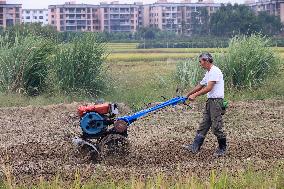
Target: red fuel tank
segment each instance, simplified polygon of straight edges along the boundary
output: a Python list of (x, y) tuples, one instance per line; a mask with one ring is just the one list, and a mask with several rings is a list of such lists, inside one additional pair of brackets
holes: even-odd
[(111, 105), (108, 103), (105, 103), (96, 105), (84, 106), (80, 106), (78, 109), (78, 113), (81, 118), (85, 113), (90, 112), (95, 112), (101, 114), (106, 114), (110, 112)]

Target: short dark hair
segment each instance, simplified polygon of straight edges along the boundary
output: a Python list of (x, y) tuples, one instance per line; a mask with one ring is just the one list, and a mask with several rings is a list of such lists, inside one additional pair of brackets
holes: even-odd
[(213, 58), (211, 54), (207, 52), (203, 53), (198, 57), (205, 61), (207, 61), (211, 63), (213, 63)]

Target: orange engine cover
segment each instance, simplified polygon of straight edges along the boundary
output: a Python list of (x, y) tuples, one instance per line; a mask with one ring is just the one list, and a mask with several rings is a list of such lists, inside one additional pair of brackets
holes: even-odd
[(78, 113), (81, 118), (85, 113), (90, 112), (95, 112), (101, 114), (106, 114), (110, 112), (110, 105), (109, 103), (106, 103), (102, 104), (95, 105), (85, 106), (80, 106), (78, 109)]

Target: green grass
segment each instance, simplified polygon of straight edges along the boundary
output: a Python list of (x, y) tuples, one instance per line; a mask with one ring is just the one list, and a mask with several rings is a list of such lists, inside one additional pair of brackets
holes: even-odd
[(197, 55), (196, 53), (114, 53), (110, 55), (109, 55), (107, 59), (108, 62), (120, 62), (118, 61), (129, 62), (148, 61), (160, 61), (175, 60), (186, 59), (191, 58)]
[(175, 88), (171, 75), (174, 71), (176, 66), (176, 62), (174, 61), (162, 62), (164, 61), (154, 61), (150, 62), (126, 62), (108, 63), (110, 70), (114, 79), (114, 83), (115, 89), (109, 95), (105, 96), (105, 99), (120, 102), (124, 102), (128, 104), (135, 109), (141, 107), (145, 104), (155, 101), (161, 101), (164, 99), (160, 96), (170, 97), (174, 96)]
[[(99, 97), (109, 101), (118, 102), (122, 102), (126, 103), (135, 109), (141, 108), (147, 103), (155, 101), (163, 101), (162, 95), (163, 96), (170, 98), (176, 95), (175, 91), (177, 87), (177, 83), (173, 79), (173, 74), (176, 69), (176, 65), (179, 60), (174, 59), (187, 58), (198, 55), (193, 52), (202, 51), (206, 51), (209, 49), (182, 49), (183, 50), (188, 50), (192, 53), (176, 53), (176, 51), (180, 51), (181, 49), (166, 49), (175, 53), (157, 53), (156, 49), (146, 50), (152, 52), (148, 54), (138, 53), (115, 53), (110, 56), (107, 64), (106, 65), (109, 69), (108, 75), (110, 75), (114, 81), (114, 89), (108, 93), (102, 95)], [(226, 97), (230, 100), (247, 100), (272, 98), (283, 99), (284, 89), (284, 70), (282, 66), (280, 74), (273, 79), (268, 79), (263, 86), (252, 90), (246, 89), (240, 91), (233, 89), (226, 89)], [(68, 103), (74, 101), (93, 101), (96, 100), (85, 97), (72, 95), (47, 94), (36, 97), (29, 97), (17, 94), (8, 94), (4, 93), (0, 95), (0, 107), (39, 105), (39, 106), (44, 105), (58, 103)], [(273, 48), (277, 51), (284, 51), (284, 48)], [(121, 46), (127, 46), (130, 44), (118, 44)], [(210, 49), (213, 51), (218, 49)]]
[[(176, 53), (199, 53), (202, 51), (213, 52), (211, 53), (218, 51), (216, 50), (221, 49), (226, 50), (222, 48), (161, 48), (143, 49), (138, 49), (136, 48), (138, 44), (139, 43), (108, 43), (108, 45), (107, 45), (111, 52), (115, 53), (116, 52), (123, 52), (127, 53), (129, 52), (142, 53), (146, 52), (169, 53), (175, 52)], [(284, 52), (284, 47), (271, 47), (272, 49), (281, 53)]]
[(108, 43), (108, 44), (107, 46), (111, 49), (136, 49), (136, 48), (138, 44), (139, 43)]
[(128, 48), (130, 49), (124, 48), (114, 48), (110, 50), (112, 51), (110, 52), (115, 53), (199, 53), (203, 51), (209, 52), (213, 53), (220, 50), (225, 50), (222, 48), (160, 48), (146, 49), (142, 49)]
[[(165, 100), (160, 96), (165, 96), (166, 98), (170, 98), (176, 95), (175, 91), (177, 87), (177, 83), (173, 79), (173, 74), (176, 68), (177, 60), (171, 59), (165, 61), (118, 61), (108, 62), (106, 65), (109, 69), (108, 75), (110, 75), (114, 81), (114, 89), (109, 93), (101, 95), (100, 97), (108, 101), (117, 102), (124, 102), (136, 110), (145, 107), (145, 104), (152, 102)], [(263, 86), (255, 89), (244, 89), (241, 91), (234, 89), (226, 89), (226, 98), (231, 101), (240, 100), (268, 99), (283, 99), (284, 89), (284, 67), (282, 67), (279, 75), (272, 79), (268, 79)], [(0, 94), (0, 107), (21, 106), (36, 105), (40, 106), (43, 105), (61, 103), (68, 103), (74, 101), (89, 101), (93, 102), (96, 100), (85, 97), (70, 95), (66, 95), (48, 94), (37, 97), (32, 97), (28, 98), (24, 96), (16, 94), (10, 95), (5, 94)], [(153, 56), (159, 53), (153, 53), (152, 52)]]
[(283, 167), (280, 167), (273, 170), (269, 171), (256, 172), (251, 170), (241, 171), (232, 175), (225, 172), (219, 174), (212, 170), (210, 174), (209, 178), (205, 179), (198, 178), (194, 175), (182, 176), (174, 177), (166, 176), (161, 173), (151, 178), (135, 178), (122, 180), (110, 179), (106, 180), (101, 180), (97, 178), (93, 178), (88, 182), (83, 182), (78, 172), (74, 176), (73, 182), (66, 183), (59, 177), (61, 176), (56, 176), (53, 181), (48, 182), (43, 179), (40, 179), (39, 183), (33, 186), (23, 186), (15, 185), (12, 180), (0, 181), (0, 188), (5, 189), (25, 189), (27, 188), (54, 189), (68, 188), (73, 189), (112, 189), (116, 188), (131, 189), (144, 189), (161, 188), (184, 189), (192, 188), (199, 189), (222, 189), (226, 188), (235, 189), (244, 189), (248, 188), (252, 189), (267, 188), (284, 188), (284, 174)]
[[(104, 98), (111, 101), (124, 102), (136, 110), (144, 107), (147, 103), (158, 101), (163, 101), (162, 95), (163, 96), (170, 98), (176, 95), (175, 91), (177, 87), (177, 83), (173, 80), (173, 73), (176, 68), (176, 61), (170, 61), (166, 62), (160, 61), (155, 61), (151, 62), (121, 62), (109, 64), (111, 69), (112, 74), (115, 79), (115, 90)], [(251, 100), (274, 99), (284, 99), (284, 72), (282, 68), (279, 75), (272, 79), (268, 79), (262, 86), (254, 89), (247, 89), (239, 90), (227, 88), (225, 92), (226, 98), (231, 101), (240, 100)]]

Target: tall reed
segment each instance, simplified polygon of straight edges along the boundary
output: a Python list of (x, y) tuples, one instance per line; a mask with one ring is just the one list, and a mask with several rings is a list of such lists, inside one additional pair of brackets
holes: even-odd
[(107, 84), (105, 81), (106, 76), (103, 68), (103, 64), (107, 55), (106, 44), (102, 42), (97, 38), (95, 34), (87, 33), (82, 36), (75, 38), (73, 42), (66, 44), (62, 44), (57, 47), (57, 51), (52, 58), (51, 62), (52, 67), (50, 71), (51, 80), (52, 84), (57, 91), (63, 93), (70, 93), (74, 92), (87, 93), (91, 95), (96, 95), (101, 93), (105, 89)]
[(30, 95), (35, 95), (43, 92), (46, 86), (46, 81), (48, 70), (48, 59), (52, 51), (54, 46), (49, 40), (34, 36), (26, 36), (16, 35), (12, 41), (9, 40), (9, 34), (0, 36), (0, 91), (5, 92), (13, 92), (22, 93)]
[(251, 88), (259, 86), (268, 78), (278, 73), (280, 61), (279, 54), (271, 48), (269, 48), (270, 43), (270, 39), (263, 36), (257, 35), (250, 36), (240, 36), (232, 38), (226, 53), (217, 54), (215, 58), (215, 62), (220, 66), (223, 71), (226, 82), (228, 86), (236, 88)]
[(198, 62), (198, 58), (192, 58), (194, 59), (189, 59), (185, 61), (181, 61), (177, 63), (176, 70), (174, 74), (175, 80), (177, 81), (179, 89), (182, 91), (190, 87), (194, 87), (202, 78), (205, 72), (200, 66)]

